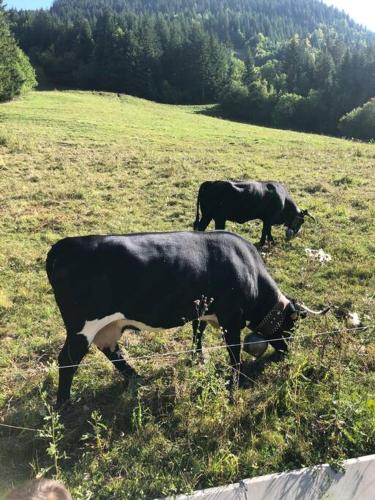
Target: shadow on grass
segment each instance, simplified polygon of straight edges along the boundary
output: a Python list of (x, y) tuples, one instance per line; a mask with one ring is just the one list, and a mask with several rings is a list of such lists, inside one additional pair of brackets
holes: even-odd
[(266, 354), (259, 358), (251, 361), (244, 362), (241, 367), (243, 375), (241, 382), (241, 387), (246, 388), (250, 388), (254, 386), (257, 380), (263, 373), (266, 367), (271, 363), (277, 363), (283, 361), (286, 355), (277, 351), (274, 351), (269, 354)]
[(215, 104), (217, 105), (208, 105), (207, 107), (195, 111), (195, 114), (198, 114), (212, 117), (230, 120), (228, 116), (226, 116), (220, 106), (221, 105)]
[(218, 103), (213, 105), (207, 105), (206, 107), (199, 109), (194, 112), (195, 114), (207, 116), (220, 119), (231, 122), (262, 127), (277, 129), (276, 127), (273, 127), (269, 124), (253, 122), (244, 119), (236, 118), (229, 114), (224, 111)]
[[(140, 403), (157, 419), (173, 413), (176, 402), (179, 398), (173, 381), (174, 366), (163, 366), (144, 374), (144, 384), (140, 386), (132, 379), (127, 385), (115, 370), (112, 380), (96, 389), (90, 384), (82, 388), (73, 397), (71, 402), (60, 413), (60, 422), (64, 425), (62, 447), (71, 457), (78, 456), (83, 436), (94, 431), (91, 424), (93, 411), (98, 412), (114, 438), (120, 434), (132, 432), (132, 420), (134, 412)], [(49, 411), (45, 404), (41, 395), (42, 391), (46, 393), (48, 405), (53, 407), (56, 396), (56, 386), (51, 375), (47, 375), (44, 379), (42, 385), (37, 384), (19, 397), (10, 399), (12, 410), (1, 423), (39, 430), (49, 426)], [(30, 470), (29, 464), (35, 460), (35, 456), (39, 455), (41, 463), (46, 460), (45, 451), (48, 441), (40, 437), (38, 431), (0, 428), (0, 441), (3, 445), (1, 456), (24, 470)], [(284, 356), (274, 351), (256, 360), (246, 360), (242, 366), (244, 377), (242, 387), (251, 388), (269, 363), (281, 361)], [(216, 368), (216, 375), (225, 381), (228, 365), (220, 363)], [(195, 389), (192, 400), (199, 398), (199, 391)]]
[(350, 140), (354, 143), (371, 143), (373, 142), (354, 138), (347, 138), (338, 133), (321, 131), (316, 131), (308, 129), (298, 128), (292, 128), (291, 126), (273, 125), (267, 122), (258, 122), (245, 119), (237, 118), (223, 110), (219, 104), (212, 104), (197, 110), (193, 113), (200, 115), (208, 116), (231, 122), (254, 126), (275, 130), (280, 130), (301, 133), (306, 133), (311, 135), (345, 139)]
[[(3, 465), (0, 479), (6, 486), (14, 482), (26, 480), (35, 475), (32, 471), (31, 463), (36, 465), (36, 470), (52, 466), (52, 458), (48, 456), (47, 449), (51, 441), (47, 433), (51, 431), (51, 424), (50, 412), (42, 399), (40, 386), (36, 386), (19, 397), (11, 400), (12, 410), (0, 423), (23, 428), (0, 427), (0, 461)], [(138, 403), (136, 391), (131, 387), (125, 388), (122, 380), (118, 379), (94, 392), (91, 387), (81, 391), (79, 398), (72, 401), (59, 415), (59, 421), (65, 427), (60, 431), (56, 431), (56, 435), (61, 431), (62, 439), (58, 449), (65, 451), (69, 459), (66, 466), (80, 456), (84, 447), (84, 435), (93, 434), (93, 428), (91, 424), (93, 411), (98, 411), (105, 425), (111, 429), (111, 435), (115, 437), (131, 431), (131, 420), (133, 411)], [(52, 379), (48, 376), (43, 383), (42, 390), (46, 391), (49, 405), (55, 398), (55, 388), (52, 383)], [(40, 430), (47, 431), (46, 437), (41, 436)]]

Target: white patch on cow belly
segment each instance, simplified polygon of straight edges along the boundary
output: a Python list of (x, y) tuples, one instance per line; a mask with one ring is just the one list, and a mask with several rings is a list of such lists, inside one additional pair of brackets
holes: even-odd
[(86, 321), (84, 326), (81, 332), (77, 333), (85, 336), (87, 340), (89, 345), (92, 343), (97, 333), (111, 323), (119, 320), (123, 320), (125, 318), (123, 314), (118, 312), (102, 318), (88, 321)]
[[(150, 326), (138, 321), (126, 318), (122, 313), (118, 312), (95, 320), (86, 321), (82, 331), (77, 333), (85, 336), (90, 346), (92, 342), (96, 343), (94, 338), (98, 335), (98, 346), (101, 348), (106, 347), (105, 342), (100, 337), (104, 338), (109, 334), (112, 338), (116, 337), (116, 343), (121, 337), (121, 332), (124, 327), (131, 329), (133, 328), (138, 330), (157, 331), (162, 331), (164, 328), (154, 327)], [(113, 342), (108, 343), (108, 347), (112, 347)], [(108, 326), (113, 324), (113, 328), (108, 329)]]

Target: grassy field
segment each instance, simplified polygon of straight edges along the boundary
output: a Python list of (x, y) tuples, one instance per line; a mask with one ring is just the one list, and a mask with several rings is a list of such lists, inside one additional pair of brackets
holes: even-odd
[[(365, 324), (374, 324), (375, 180), (375, 146), (326, 137), (254, 127), (204, 116), (202, 108), (160, 105), (131, 97), (77, 92), (39, 92), (0, 107), (0, 423), (36, 429), (40, 432), (0, 428), (0, 493), (35, 474), (58, 477), (70, 486), (74, 499), (149, 498), (231, 482), (243, 478), (327, 461), (338, 464), (344, 458), (375, 453), (375, 359), (374, 328), (355, 332), (346, 331), (345, 313), (357, 312)], [(203, 180), (220, 178), (279, 180), (285, 183), (297, 202), (316, 216), (318, 223), (306, 222), (303, 233), (289, 244), (283, 240), (284, 230), (274, 229), (277, 245), (266, 253), (267, 266), (283, 291), (314, 307), (329, 304), (334, 308), (326, 317), (301, 321), (290, 354), (279, 362), (271, 352), (258, 362), (243, 356), (250, 387), (238, 390), (235, 405), (229, 405), (224, 387), (228, 360), (224, 349), (210, 351), (207, 364), (190, 366), (190, 355), (161, 357), (156, 355), (191, 348), (191, 327), (169, 332), (126, 335), (123, 344), (147, 384), (141, 388), (124, 390), (122, 382), (102, 354), (93, 347), (85, 361), (94, 365), (80, 368), (73, 383), (73, 409), (60, 419), (51, 409), (56, 394), (57, 372), (56, 358), (66, 335), (43, 268), (49, 246), (65, 235), (190, 229), (194, 219), (197, 188)], [(259, 223), (227, 226), (255, 243), (260, 237)], [(324, 265), (306, 258), (306, 247), (328, 251), (333, 261)], [(220, 334), (209, 328), (205, 346), (221, 344)], [(334, 333), (309, 338), (305, 336), (326, 331)], [(137, 356), (156, 356), (136, 362)]]

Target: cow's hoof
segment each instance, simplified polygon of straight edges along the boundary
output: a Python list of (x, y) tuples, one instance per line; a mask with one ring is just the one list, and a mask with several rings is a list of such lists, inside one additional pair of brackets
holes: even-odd
[(123, 378), (125, 383), (128, 383), (133, 377), (137, 377), (138, 375), (137, 371), (131, 367), (129, 366), (121, 372), (121, 374)]
[(126, 390), (128, 390), (136, 392), (138, 388), (144, 385), (145, 385), (145, 379), (137, 374), (136, 372), (133, 376), (125, 378), (124, 381), (124, 385)]
[(232, 405), (237, 404), (238, 400), (238, 394), (239, 394), (237, 389), (233, 388), (229, 390), (228, 399), (229, 404)]
[(191, 359), (191, 365), (198, 365), (196, 364), (202, 365), (206, 364), (208, 360), (208, 357), (204, 350), (202, 350), (194, 352)]
[(288, 354), (287, 351), (283, 350), (275, 350), (274, 354), (273, 352), (273, 357), (272, 359), (277, 362), (284, 360), (287, 354)]
[(231, 376), (227, 382), (228, 395), (228, 399), (230, 404), (234, 404), (236, 401), (236, 397), (235, 397), (239, 387), (239, 374), (235, 376)]
[(208, 356), (206, 352), (202, 350), (197, 352), (197, 362), (200, 364), (205, 365), (208, 361)]
[(55, 404), (53, 410), (54, 408), (55, 412), (61, 415), (65, 415), (66, 414), (71, 410), (72, 406), (72, 404), (70, 400), (65, 400), (63, 401), (57, 401)]
[(242, 373), (240, 373), (238, 380), (238, 386), (242, 388), (246, 388), (250, 386), (251, 384), (251, 382), (249, 378)]

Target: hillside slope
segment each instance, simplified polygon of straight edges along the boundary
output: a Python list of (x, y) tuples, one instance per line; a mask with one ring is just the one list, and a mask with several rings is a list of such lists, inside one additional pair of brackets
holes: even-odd
[[(374, 330), (347, 332), (342, 315), (355, 310), (366, 324), (374, 324), (374, 180), (375, 146), (305, 134), (260, 128), (203, 116), (201, 107), (175, 107), (113, 94), (74, 92), (39, 92), (0, 107), (0, 191), (2, 195), (0, 226), (0, 423), (44, 430), (44, 435), (0, 427), (0, 494), (13, 483), (30, 477), (33, 470), (62, 478), (72, 488), (73, 498), (150, 498), (238, 480), (249, 476), (372, 453), (375, 445), (375, 365)], [(224, 383), (227, 360), (225, 349), (210, 351), (207, 365), (189, 367), (189, 354), (154, 357), (141, 361), (136, 358), (191, 348), (191, 326), (173, 332), (127, 335), (126, 349), (147, 383), (136, 393), (133, 387), (125, 391), (109, 363), (93, 348), (85, 361), (94, 365), (80, 368), (73, 387), (73, 408), (62, 420), (65, 430), (51, 426), (53, 421), (45, 418), (55, 397), (57, 380), (56, 358), (64, 340), (64, 329), (45, 275), (44, 260), (50, 245), (66, 235), (190, 229), (194, 220), (196, 192), (202, 180), (219, 178), (276, 179), (285, 183), (300, 206), (309, 209), (317, 218), (316, 224), (308, 222), (301, 236), (289, 243), (283, 241), (283, 229), (274, 229), (277, 245), (265, 254), (268, 268), (284, 292), (314, 307), (330, 303), (334, 311), (323, 319), (309, 319), (299, 325), (291, 354), (276, 364), (270, 351), (268, 364), (243, 358), (251, 387), (239, 390), (235, 406), (228, 405)], [(241, 225), (231, 224), (227, 227), (252, 241), (259, 240), (259, 223)], [(324, 266), (307, 258), (306, 247), (324, 250), (332, 255), (332, 261)], [(205, 346), (221, 344), (219, 332), (209, 329)], [(311, 338), (304, 337), (326, 331), (335, 332)]]
[(65, 20), (74, 20), (78, 17), (86, 16), (91, 22), (108, 10), (120, 14), (132, 12), (138, 14), (153, 13), (165, 16), (181, 16), (203, 20), (205, 25), (223, 39), (229, 39), (235, 44), (240, 43), (241, 37), (246, 40), (260, 32), (276, 40), (288, 38), (296, 33), (304, 35), (313, 31), (323, 24), (336, 28), (339, 33), (355, 36), (356, 32), (364, 34), (366, 30), (354, 21), (345, 13), (318, 0), (202, 0), (198, 1), (190, 0), (55, 0), (50, 10), (55, 14)]

